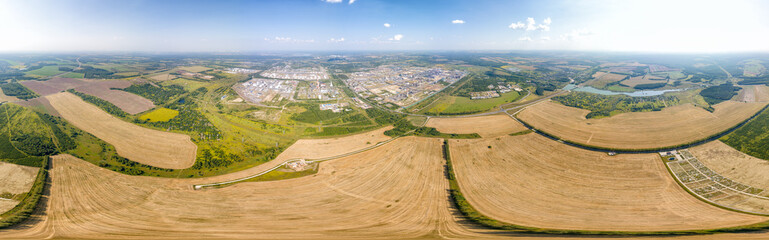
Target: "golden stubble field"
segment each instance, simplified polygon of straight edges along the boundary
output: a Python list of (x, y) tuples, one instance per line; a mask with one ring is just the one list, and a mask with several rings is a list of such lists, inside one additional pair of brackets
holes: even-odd
[(153, 166), (164, 168), (182, 169), (191, 167), (195, 162), (197, 147), (187, 135), (166, 132), (145, 128), (123, 121), (84, 101), (71, 93), (64, 92), (46, 96), (53, 108), (65, 119), (77, 127), (113, 145), (116, 149), (119, 155), (134, 161)]
[(737, 150), (720, 141), (714, 141), (695, 147), (688, 150), (701, 162), (714, 171), (732, 180), (755, 187), (769, 190), (769, 161), (753, 157)]
[(586, 145), (609, 148), (632, 149), (646, 149), (679, 145), (706, 138), (735, 126), (756, 113), (768, 103), (758, 102), (747, 103), (728, 101), (717, 104), (713, 113), (689, 104), (668, 107), (659, 112), (635, 112), (619, 114), (611, 117), (598, 119), (586, 119), (587, 110), (570, 107), (551, 101), (547, 101), (532, 106), (519, 113), (517, 117), (536, 128), (563, 139)]
[(430, 118), (426, 125), (428, 127), (433, 127), (443, 133), (449, 133), (466, 134), (477, 133), (483, 137), (493, 137), (500, 136), (527, 130), (524, 126), (506, 115), (500, 114), (494, 115), (473, 117), (451, 118)]
[(385, 127), (379, 129), (348, 136), (333, 138), (307, 139), (301, 139), (297, 141), (279, 155), (273, 160), (245, 170), (222, 175), (191, 180), (195, 184), (206, 184), (233, 180), (246, 177), (257, 174), (279, 165), (288, 160), (299, 158), (314, 159), (337, 156), (369, 147), (383, 141), (391, 139), (383, 133), (393, 127)]
[(532, 227), (559, 229), (627, 231), (662, 231), (708, 229), (743, 225), (767, 221), (769, 218), (733, 212), (712, 206), (697, 199), (679, 187), (656, 154), (622, 154), (611, 157), (604, 153), (585, 150), (568, 146), (536, 134), (527, 134), (519, 136), (507, 136), (495, 139), (450, 140), (451, 154), (457, 179), (466, 198), (480, 212), (494, 219), (509, 223)]
[(195, 191), (190, 188), (190, 180), (128, 176), (105, 170), (68, 155), (55, 156), (53, 160), (51, 197), (45, 214), (35, 216), (36, 220), (18, 229), (0, 231), (0, 238), (6, 239), (51, 237), (55, 238), (102, 239), (148, 238), (159, 239), (197, 238), (252, 239), (328, 239), (483, 238), (480, 232), (490, 231), (470, 228), (460, 223), (459, 215), (450, 208), (448, 185), (444, 172), (440, 139), (408, 137), (396, 140), (381, 147), (351, 156), (322, 163), (318, 175), (280, 181), (243, 183), (225, 188)]
[[(28, 192), (30, 190), (37, 175), (39, 168), (18, 165), (4, 162), (0, 162), (0, 194), (8, 193), (16, 195)], [(19, 202), (11, 199), (7, 199), (0, 197), (0, 214), (1, 214), (15, 207)]]

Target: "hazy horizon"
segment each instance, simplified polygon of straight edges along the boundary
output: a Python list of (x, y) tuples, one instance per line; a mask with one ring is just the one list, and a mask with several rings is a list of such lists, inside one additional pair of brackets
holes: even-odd
[(64, 1), (24, 1), (0, 0), (0, 32), (4, 33), (0, 41), (0, 52), (139, 52), (162, 53), (207, 53), (226, 52), (259, 53), (269, 52), (400, 51), (565, 51), (655, 53), (694, 53), (769, 52), (769, 17), (762, 13), (769, 11), (769, 3), (757, 1), (469, 1), (298, 0), (294, 1), (100, 1), (86, 0)]

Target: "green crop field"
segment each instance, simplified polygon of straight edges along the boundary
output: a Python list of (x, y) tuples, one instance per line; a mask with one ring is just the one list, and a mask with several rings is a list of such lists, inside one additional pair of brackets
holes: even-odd
[(427, 109), (424, 113), (434, 115), (455, 115), (476, 113), (488, 111), (500, 105), (518, 100), (521, 96), (520, 93), (513, 91), (514, 92), (503, 93), (500, 97), (496, 98), (472, 100), (472, 99), (466, 97), (450, 96), (443, 96), (434, 103), (432, 104), (431, 108)]
[(748, 123), (731, 133), (721, 138), (720, 140), (734, 148), (752, 156), (763, 159), (769, 160), (769, 110), (765, 109), (765, 110)]
[(59, 71), (59, 66), (43, 66), (45, 67), (27, 72), (28, 75), (43, 76), (51, 76), (63, 73), (62, 71)]
[(60, 76), (60, 77), (67, 78), (84, 78), (84, 73), (69, 72)]
[(140, 120), (142, 120), (150, 122), (166, 122), (177, 116), (179, 113), (179, 111), (171, 109), (165, 108), (159, 108), (154, 110), (139, 117)]

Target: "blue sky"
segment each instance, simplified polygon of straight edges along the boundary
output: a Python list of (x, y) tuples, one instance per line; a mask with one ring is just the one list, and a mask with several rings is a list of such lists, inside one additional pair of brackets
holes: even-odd
[(768, 1), (664, 1), (660, 0), (604, 1), (593, 0), (567, 1), (392, 0), (336, 0), (210, 1), (63, 0), (57, 1), (23, 0), (0, 0), (0, 51), (150, 51), (171, 52), (319, 50), (568, 50), (609, 51), (696, 52), (769, 51), (769, 9)]

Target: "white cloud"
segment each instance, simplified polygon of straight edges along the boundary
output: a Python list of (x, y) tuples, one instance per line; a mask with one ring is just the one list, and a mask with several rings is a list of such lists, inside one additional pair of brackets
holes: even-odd
[(595, 35), (595, 32), (584, 29), (581, 29), (577, 30), (573, 30), (569, 33), (563, 34), (559, 37), (563, 40), (570, 40), (568, 41), (579, 40), (584, 39), (590, 36)]
[(466, 21), (462, 20), (456, 19), (458, 20), (454, 20), (453, 19), (452, 24), (464, 24), (465, 22)]
[(339, 42), (343, 42), (346, 40), (343, 37), (342, 38), (334, 39), (336, 38), (332, 38), (328, 41), (331, 42), (337, 43)]
[(521, 22), (516, 22), (518, 23), (511, 23), (508, 27), (515, 30), (520, 29), (522, 29), (525, 25), (525, 24)]
[(551, 40), (551, 38), (547, 36), (544, 36), (539, 39), (542, 41), (547, 41)]
[(341, 0), (322, 0), (329, 3), (340, 3), (343, 1)]
[(531, 38), (526, 36), (527, 37), (521, 37), (517, 39), (520, 41), (532, 41), (532, 40)]
[(384, 27), (389, 28), (391, 27), (391, 24), (389, 23), (384, 23), (384, 25), (383, 23)]
[(398, 34), (389, 39), (387, 40), (394, 41), (400, 41), (404, 36), (402, 34)]
[(547, 18), (543, 20), (543, 24), (537, 24), (534, 18), (530, 17), (526, 19), (526, 23), (521, 22), (517, 22), (511, 23), (508, 27), (515, 30), (522, 29), (524, 29), (524, 26), (526, 31), (533, 31), (537, 30), (548, 31), (550, 30), (550, 25), (552, 22), (551, 18)]
[(349, 0), (349, 3), (347, 4), (352, 4), (357, 0)]
[(538, 30), (537, 29), (537, 28), (535, 20), (532, 18), (530, 17), (526, 19), (527, 25), (526, 31)]

